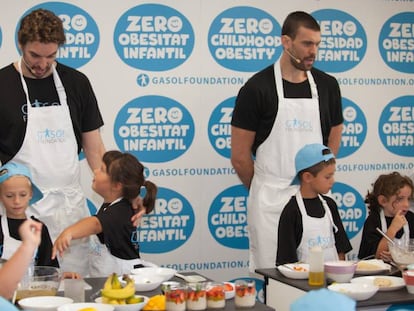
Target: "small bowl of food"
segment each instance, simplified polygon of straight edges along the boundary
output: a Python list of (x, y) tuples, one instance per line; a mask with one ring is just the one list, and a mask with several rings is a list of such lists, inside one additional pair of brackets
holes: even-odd
[(402, 268), (403, 268), (411, 264), (414, 264), (414, 239), (407, 239), (409, 240), (401, 239), (394, 239), (394, 243), (388, 243), (389, 250), (391, 254), (393, 261), (397, 264)]
[(329, 261), (324, 263), (324, 268), (325, 274), (327, 279), (332, 281), (342, 283), (346, 283), (350, 281), (353, 277), (357, 267), (357, 263), (352, 261), (346, 261), (340, 260), (338, 261)]
[(234, 298), (235, 294), (235, 284), (232, 282), (223, 282), (224, 286), (225, 294), (225, 299), (230, 299)]
[(407, 290), (410, 294), (414, 294), (414, 270), (407, 270), (402, 272), (404, 273), (402, 274)]
[(288, 278), (297, 279), (307, 279), (309, 276), (309, 264), (303, 263), (288, 263), (290, 264), (279, 265), (277, 268), (281, 274)]

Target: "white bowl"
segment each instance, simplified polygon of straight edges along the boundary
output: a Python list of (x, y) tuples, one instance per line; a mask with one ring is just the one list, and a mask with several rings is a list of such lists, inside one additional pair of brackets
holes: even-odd
[(163, 279), (163, 281), (167, 281), (171, 279), (177, 272), (177, 270), (169, 268), (157, 267), (142, 267), (144, 268), (139, 268), (131, 270), (131, 274), (138, 275), (140, 275), (161, 276)]
[(376, 294), (379, 288), (376, 286), (368, 284), (356, 283), (336, 283), (328, 286), (328, 289), (348, 296), (353, 299), (357, 300), (358, 301), (366, 300), (370, 298)]
[(406, 241), (402, 239), (394, 239), (394, 244), (388, 243), (390, 253), (394, 262), (403, 267), (414, 263), (414, 239), (410, 239)]
[(114, 306), (106, 304), (98, 303), (71, 303), (73, 304), (68, 304), (58, 307), (57, 311), (78, 311), (84, 308), (93, 308), (97, 311), (114, 311)]
[[(136, 275), (132, 274), (128, 276), (134, 280), (135, 286), (135, 290), (139, 292), (151, 291), (157, 288), (163, 282), (163, 278), (161, 276), (153, 275)], [(125, 286), (126, 282), (122, 278), (120, 275), (119, 279), (122, 285)]]
[(303, 263), (292, 263), (288, 264), (280, 265), (277, 267), (280, 272), (286, 277), (294, 279), (307, 279), (309, 275), (309, 264)]
[(67, 304), (73, 303), (73, 299), (67, 297), (53, 296), (38, 296), (36, 297), (30, 297), (19, 300), (18, 304), (23, 310), (38, 311), (56, 311), (58, 307)]
[(345, 261), (342, 260), (338, 261), (329, 261), (324, 263), (324, 269), (326, 276), (326, 278), (336, 282), (343, 283), (349, 282), (353, 277), (354, 274), (356, 270), (357, 265), (356, 262), (350, 261)]
[[(117, 305), (111, 305), (109, 306), (113, 306), (115, 311), (138, 311), (142, 309), (148, 302), (149, 301), (149, 297), (140, 295), (135, 295), (135, 297), (141, 297), (145, 300), (142, 302), (133, 304)], [(102, 303), (102, 297), (99, 297), (95, 299), (96, 304), (97, 303)]]
[[(222, 282), (224, 283), (225, 293), (225, 299), (230, 299), (234, 298), (235, 294), (235, 284), (232, 282)], [(231, 286), (231, 290), (230, 288)]]

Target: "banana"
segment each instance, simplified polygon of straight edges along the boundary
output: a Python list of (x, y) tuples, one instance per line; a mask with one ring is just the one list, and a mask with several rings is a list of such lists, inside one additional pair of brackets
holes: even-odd
[(112, 282), (113, 274), (111, 274), (106, 280), (103, 287), (105, 289), (111, 289), (112, 287)]
[(135, 285), (133, 280), (127, 276), (125, 280), (126, 280), (127, 283), (126, 283), (125, 287), (119, 289), (109, 288), (111, 289), (105, 288), (101, 289), (101, 295), (108, 298), (113, 299), (125, 299), (135, 295)]
[(121, 289), (122, 287), (122, 286), (116, 273), (113, 273), (112, 276), (112, 289)]

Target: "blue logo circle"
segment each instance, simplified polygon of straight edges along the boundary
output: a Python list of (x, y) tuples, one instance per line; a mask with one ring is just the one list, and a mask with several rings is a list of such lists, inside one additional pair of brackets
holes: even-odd
[(273, 16), (262, 10), (252, 7), (241, 6), (228, 9), (224, 11), (214, 19), (210, 27), (208, 35), (208, 42), (210, 53), (218, 64), (228, 69), (246, 72), (252, 72), (260, 70), (278, 59), (282, 51), (281, 40), (280, 36), (281, 32), (281, 28)]
[[(84, 10), (74, 5), (61, 2), (46, 2), (33, 7), (23, 14), (26, 15), (33, 10), (41, 8), (49, 10), (55, 13), (62, 20), (65, 33), (66, 40), (65, 44), (58, 49), (57, 57), (57, 61), (74, 68), (79, 68), (86, 64), (95, 56), (99, 46), (100, 35), (97, 25), (93, 18)], [(20, 24), (16, 27), (16, 47), (18, 47), (18, 40), (17, 35)]]
[(367, 38), (366, 33), (359, 21), (349, 14), (342, 11), (331, 9), (323, 9), (312, 13), (313, 17), (317, 20), (320, 25), (321, 31), (321, 42), (318, 51), (317, 60), (315, 63), (315, 67), (328, 72), (343, 72), (351, 69), (361, 62), (365, 55), (367, 46)]
[(209, 140), (214, 149), (221, 155), (226, 158), (230, 158), (231, 148), (231, 120), (235, 102), (235, 97), (231, 97), (218, 105), (214, 110), (210, 118), (208, 126), (208, 132)]
[(130, 9), (121, 16), (116, 25), (114, 33), (114, 45), (118, 55), (124, 63), (134, 68), (152, 71), (163, 71), (172, 69), (184, 63), (191, 55), (194, 45), (194, 32), (192, 27), (187, 18), (175, 9), (164, 5), (156, 4), (143, 4)]
[(332, 197), (335, 201), (338, 207), (338, 211), (342, 221), (345, 230), (349, 239), (351, 239), (357, 235), (363, 228), (367, 216), (366, 213), (366, 208), (363, 197), (360, 194), (360, 193), (350, 186), (342, 183), (336, 182), (332, 188)]
[(194, 228), (195, 220), (193, 209), (185, 197), (175, 191), (165, 188), (159, 187), (158, 190), (156, 204), (154, 210), (149, 214), (144, 216), (133, 237), (133, 242), (138, 242), (140, 246), (140, 251), (144, 253), (163, 253), (171, 251), (180, 247), (191, 237)]
[(161, 96), (152, 95), (134, 99), (122, 107), (116, 117), (114, 125), (114, 136), (118, 147), (121, 151), (133, 153), (140, 161), (147, 162), (166, 162), (177, 158), (186, 152), (191, 145), (194, 137), (194, 123), (192, 117), (188, 111), (184, 106), (172, 99)]
[(247, 199), (248, 193), (245, 187), (241, 185), (237, 185), (224, 190), (213, 201), (208, 213), (208, 223), (210, 232), (216, 241), (220, 244), (227, 247), (237, 249), (248, 249), (247, 216)]
[(400, 13), (389, 18), (384, 24), (381, 30), (379, 38), (379, 48), (382, 59), (389, 67), (397, 71), (414, 74), (414, 32), (413, 28), (414, 12), (406, 12), (404, 13)]
[(382, 111), (379, 121), (378, 129), (380, 138), (382, 143), (387, 150), (394, 154), (409, 157), (414, 157), (414, 96), (402, 96), (391, 101)]
[(342, 158), (350, 155), (357, 151), (365, 141), (367, 130), (367, 122), (364, 114), (360, 107), (348, 99), (344, 98), (342, 99), (343, 107), (343, 115), (344, 119), (342, 135), (341, 140), (341, 145), (338, 153), (337, 158)]

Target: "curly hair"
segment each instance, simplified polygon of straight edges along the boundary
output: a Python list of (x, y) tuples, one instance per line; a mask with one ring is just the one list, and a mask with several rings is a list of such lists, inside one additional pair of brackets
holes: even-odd
[(414, 188), (412, 180), (407, 176), (403, 176), (397, 172), (391, 172), (393, 173), (380, 175), (374, 183), (372, 191), (368, 191), (365, 198), (365, 202), (370, 210), (370, 211), (379, 212), (381, 207), (378, 201), (378, 197), (381, 195), (388, 199), (394, 195), (398, 194), (401, 189), (406, 186), (411, 187), (411, 199), (413, 199), (413, 192)]
[(23, 46), (29, 42), (33, 42), (37, 41), (43, 43), (57, 43), (59, 46), (64, 44), (66, 39), (65, 36), (62, 20), (52, 12), (48, 10), (42, 9), (38, 9), (33, 11), (27, 15), (21, 20), (20, 25), (18, 32), (18, 40), (19, 44)]

